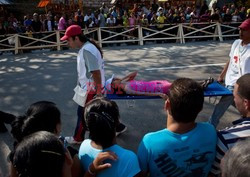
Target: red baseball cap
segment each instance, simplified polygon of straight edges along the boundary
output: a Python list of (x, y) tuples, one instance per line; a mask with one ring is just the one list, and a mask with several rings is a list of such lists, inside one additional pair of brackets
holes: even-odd
[(250, 30), (250, 19), (248, 19), (243, 22), (242, 23), (239, 27), (239, 28), (247, 31)]
[(65, 34), (61, 39), (62, 41), (66, 40), (70, 37), (75, 36), (83, 33), (82, 32), (82, 31), (80, 26), (76, 25), (72, 25), (68, 27), (65, 33)]

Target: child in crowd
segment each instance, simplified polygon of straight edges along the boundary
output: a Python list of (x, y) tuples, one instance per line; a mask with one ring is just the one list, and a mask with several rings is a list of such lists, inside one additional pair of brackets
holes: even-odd
[(119, 110), (117, 105), (115, 102), (108, 100), (104, 98), (96, 98), (87, 104), (85, 109), (84, 118), (86, 122), (86, 125), (89, 131), (89, 139), (85, 139), (82, 143), (80, 147), (79, 154), (79, 159), (81, 160), (81, 164), (82, 168), (86, 171), (88, 170), (90, 165), (94, 159), (100, 152), (104, 152), (111, 151), (115, 153), (120, 158), (116, 161), (107, 161), (107, 163), (111, 163), (112, 167), (102, 171), (97, 176), (104, 177), (112, 177), (110, 176), (119, 177), (131, 177), (139, 175), (140, 170), (137, 157), (134, 153), (130, 151), (123, 148), (116, 144), (116, 127), (119, 122)]
[(11, 177), (67, 177), (71, 177), (71, 167), (73, 163), (72, 159), (68, 151), (66, 150), (61, 142), (56, 135), (45, 131), (40, 131), (42, 132), (37, 132), (28, 136), (24, 138), (22, 142), (19, 143), (15, 150), (15, 153), (13, 154), (13, 158), (11, 170)]
[[(40, 101), (35, 103), (34, 103), (29, 107), (24, 116), (21, 116), (16, 119), (12, 124), (12, 130), (11, 132), (14, 138), (15, 138), (14, 149), (16, 149), (16, 146), (25, 139), (25, 137), (30, 135), (33, 133), (40, 131), (45, 131), (50, 132), (54, 134), (59, 138), (59, 136), (61, 132), (61, 120), (60, 115), (61, 115), (59, 110), (53, 102), (44, 101)], [(80, 162), (78, 158), (78, 151), (69, 146), (67, 146), (66, 142), (62, 136), (60, 139), (61, 141), (65, 146), (70, 153), (72, 160), (73, 158), (73, 163), (71, 166), (72, 177), (77, 177), (82, 176), (83, 171), (80, 167)], [(12, 168), (14, 163), (13, 164), (15, 154), (15, 150), (10, 153), (9, 159), (12, 165), (11, 164)], [(103, 159), (97, 159), (99, 160), (97, 161), (101, 160)]]
[[(49, 132), (44, 131), (40, 131), (27, 136), (17, 145), (13, 158), (13, 165), (11, 168), (11, 177), (68, 177), (72, 177), (71, 171), (72, 169), (73, 161), (67, 149), (63, 145), (56, 135)], [(92, 166), (92, 171), (98, 172), (98, 171), (111, 166), (109, 164), (99, 165), (103, 160), (110, 159), (115, 160), (118, 158), (113, 154), (104, 154), (104, 156), (100, 156), (93, 162)], [(89, 173), (87, 173), (83, 176), (88, 177), (96, 176)]]

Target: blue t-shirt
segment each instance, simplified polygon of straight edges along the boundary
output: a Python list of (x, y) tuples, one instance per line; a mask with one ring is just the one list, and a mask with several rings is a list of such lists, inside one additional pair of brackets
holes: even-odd
[(92, 147), (91, 144), (91, 140), (89, 139), (85, 139), (87, 140), (84, 140), (80, 147), (79, 152), (79, 158), (81, 162), (81, 164), (84, 170), (87, 171), (89, 166), (95, 158), (100, 152), (110, 151), (114, 152), (118, 156), (118, 160), (117, 161), (107, 160), (103, 162), (105, 163), (109, 163), (113, 166), (112, 167), (104, 170), (97, 174), (98, 177), (132, 177), (139, 173), (141, 171), (140, 169), (138, 160), (136, 154), (131, 151), (127, 150), (123, 148), (118, 145), (114, 145), (106, 149), (102, 150), (97, 149)]
[(207, 123), (197, 123), (196, 127), (187, 133), (183, 134), (177, 134), (170, 131), (166, 129), (156, 132), (146, 134), (142, 140), (139, 147), (138, 152), (138, 156), (141, 170), (145, 172), (149, 172), (151, 177), (163, 177), (167, 176), (178, 177), (203, 177), (207, 176), (210, 170), (215, 157), (216, 143), (217, 139), (216, 132), (215, 128), (211, 125)]
[(32, 20), (28, 19), (24, 21), (24, 25), (25, 27), (30, 26), (31, 26), (32, 22)]

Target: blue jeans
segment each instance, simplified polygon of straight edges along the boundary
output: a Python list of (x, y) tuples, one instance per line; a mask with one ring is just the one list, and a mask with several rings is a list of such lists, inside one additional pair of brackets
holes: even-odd
[[(209, 122), (210, 123), (216, 128), (219, 123), (220, 119), (224, 114), (231, 104), (232, 105), (235, 107), (234, 100), (234, 99), (233, 95), (230, 95), (226, 96), (222, 96), (218, 104), (217, 103), (214, 109), (213, 113), (209, 119), (208, 123)], [(227, 86), (225, 87), (229, 89), (229, 90), (233, 92), (234, 87), (232, 86)]]

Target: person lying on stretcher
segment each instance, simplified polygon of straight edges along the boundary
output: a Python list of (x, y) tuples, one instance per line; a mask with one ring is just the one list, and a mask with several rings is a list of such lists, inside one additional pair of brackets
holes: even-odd
[(118, 94), (116, 95), (122, 94), (120, 95), (126, 94), (131, 95), (150, 96), (159, 96), (163, 98), (165, 98), (168, 91), (171, 85), (171, 83), (165, 80), (157, 80), (147, 81), (139, 80), (135, 80), (136, 75), (137, 77), (137, 72), (133, 72), (122, 78), (116, 78), (113, 74), (111, 78), (107, 80), (105, 84), (106, 92), (108, 94)]
[[(167, 93), (171, 86), (170, 82), (166, 80), (155, 80), (149, 81), (139, 80), (135, 80), (136, 77), (138, 72), (137, 71), (129, 74), (122, 78), (120, 78), (114, 77), (114, 73), (111, 78), (106, 81), (105, 84), (106, 93), (109, 94), (113, 94), (122, 95), (126, 94), (130, 95), (149, 96), (159, 96), (166, 100), (167, 96)], [(213, 82), (212, 78), (207, 79), (207, 80), (200, 82), (201, 86), (205, 89), (207, 85)]]

